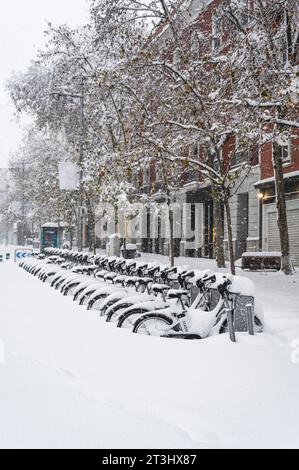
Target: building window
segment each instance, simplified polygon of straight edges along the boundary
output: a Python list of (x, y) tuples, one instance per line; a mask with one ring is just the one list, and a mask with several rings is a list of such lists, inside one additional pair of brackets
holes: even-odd
[(287, 64), (288, 60), (288, 47), (287, 42), (284, 37), (281, 42), (281, 60), (283, 65)]
[(196, 228), (196, 206), (195, 204), (191, 204), (191, 231), (193, 231), (194, 232)]
[(199, 148), (198, 144), (192, 144), (194, 145), (190, 145), (189, 150), (189, 157), (190, 159), (198, 161), (199, 157)]
[[(193, 144), (189, 146), (189, 160), (198, 161), (199, 161), (199, 148), (198, 144)], [(195, 181), (197, 178), (197, 173), (194, 167), (192, 165), (191, 168), (187, 170), (186, 175), (187, 173), (187, 181), (192, 182), (190, 181)]]
[(279, 151), (280, 151), (283, 164), (287, 164), (291, 163), (291, 159), (290, 144), (288, 143), (284, 145), (279, 145)]
[(173, 52), (173, 61), (172, 61), (174, 66), (178, 65), (180, 61), (180, 52), (179, 48), (175, 48)]
[(157, 182), (161, 182), (162, 180), (162, 168), (159, 162), (156, 165), (156, 180)]
[(239, 166), (244, 163), (245, 163), (249, 164), (253, 166), (258, 165), (259, 161), (259, 145), (257, 144), (252, 144), (243, 150), (238, 150), (238, 149), (233, 153), (231, 155), (231, 168), (234, 168)]
[(291, 154), (292, 152), (291, 139), (287, 137), (282, 136), (277, 139), (277, 150), (282, 161), (283, 165), (289, 165), (291, 162)]
[(222, 43), (222, 16), (220, 12), (216, 12), (213, 16), (212, 23), (212, 49), (215, 50), (219, 49)]
[(191, 53), (191, 61), (194, 62), (198, 62), (199, 58), (199, 48), (197, 32), (196, 31), (192, 31), (190, 36), (191, 48), (190, 47)]
[(191, 48), (190, 46), (191, 54), (191, 60), (193, 63), (197, 63), (201, 58), (204, 53), (204, 34), (198, 31), (192, 31), (190, 36)]
[(253, 166), (255, 166), (259, 164), (260, 146), (259, 144), (254, 144), (249, 146), (247, 151), (248, 155), (248, 162)]
[(144, 169), (143, 176), (143, 184), (145, 185), (149, 185), (150, 181), (150, 171), (149, 167), (147, 167)]
[(132, 174), (132, 184), (134, 188), (137, 188), (138, 186), (138, 173), (137, 171), (133, 171)]
[(254, 16), (255, 10), (256, 9), (255, 0), (243, 0), (243, 5), (241, 9), (241, 24), (245, 26), (246, 25), (251, 21)]

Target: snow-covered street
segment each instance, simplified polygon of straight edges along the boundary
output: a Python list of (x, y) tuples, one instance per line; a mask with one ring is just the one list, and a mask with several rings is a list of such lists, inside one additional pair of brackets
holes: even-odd
[(226, 335), (198, 341), (169, 340), (133, 334), (126, 330), (120, 330), (98, 318), (95, 312), (87, 310), (20, 269), (11, 262), (0, 265), (1, 304), (0, 311), (0, 337), (5, 349), (4, 362), (0, 364), (0, 447), (153, 448), (260, 447), (299, 447), (299, 363), (295, 340), (299, 338), (298, 291), (299, 276), (287, 277), (280, 273), (250, 274), (262, 296), (265, 310), (266, 332), (252, 338), (245, 334), (237, 334), (237, 344), (231, 343)]

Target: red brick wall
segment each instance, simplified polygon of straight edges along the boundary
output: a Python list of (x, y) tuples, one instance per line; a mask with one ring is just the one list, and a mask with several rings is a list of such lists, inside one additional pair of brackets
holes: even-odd
[(153, 160), (151, 160), (149, 164), (150, 166), (150, 185), (153, 186), (156, 181), (156, 162)]
[[(267, 143), (262, 147), (261, 152), (261, 179), (269, 178), (274, 176), (273, 166), (272, 159), (272, 143)], [(292, 138), (292, 153), (291, 164), (287, 165), (283, 168), (284, 173), (287, 173), (299, 170), (299, 130), (295, 130), (291, 133), (296, 137)]]
[(230, 164), (231, 158), (231, 154), (234, 153), (236, 144), (236, 140), (235, 136), (230, 136), (227, 140), (223, 147), (222, 156), (224, 164), (224, 169), (227, 170)]

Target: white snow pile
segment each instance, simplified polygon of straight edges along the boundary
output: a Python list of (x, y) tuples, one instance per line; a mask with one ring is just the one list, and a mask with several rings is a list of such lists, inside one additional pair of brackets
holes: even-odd
[[(246, 334), (237, 334), (237, 343), (231, 343), (227, 335), (218, 335), (205, 340), (189, 341), (134, 335), (129, 330), (118, 329), (112, 324), (108, 324), (93, 311), (89, 311), (31, 276), (11, 263), (0, 264), (1, 297), (0, 318), (0, 337), (4, 352), (0, 361), (0, 447), (44, 448), (162, 448), (299, 447), (299, 340), (298, 289), (299, 276), (288, 277), (280, 273), (246, 273), (257, 287), (257, 293), (263, 301), (265, 313), (265, 333), (250, 337)], [(211, 260), (194, 260), (200, 269), (214, 269)], [(252, 285), (240, 275), (236, 285), (251, 292)], [(180, 259), (181, 264), (192, 264), (193, 260)]]

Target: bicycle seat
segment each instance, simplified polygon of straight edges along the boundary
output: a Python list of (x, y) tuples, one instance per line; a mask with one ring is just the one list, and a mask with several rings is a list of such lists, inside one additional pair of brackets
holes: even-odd
[(152, 276), (154, 276), (160, 269), (160, 267), (159, 266), (155, 266), (148, 269), (148, 274)]
[(117, 273), (110, 272), (110, 273), (105, 274), (104, 276), (104, 280), (113, 280), (116, 276), (117, 278)]
[(133, 287), (131, 286), (135, 287), (136, 283), (137, 282), (141, 279), (135, 276), (131, 276), (126, 278), (125, 283), (127, 287)]
[(126, 276), (122, 275), (117, 275), (116, 277), (112, 279), (113, 283), (116, 284), (121, 284), (123, 287), (127, 278)]
[(138, 281), (139, 284), (142, 285), (147, 286), (154, 281), (153, 280), (152, 278), (140, 278)]
[(131, 268), (132, 267), (136, 267), (136, 263), (137, 264), (135, 260), (126, 260), (126, 266)]
[(177, 267), (169, 267), (171, 268), (167, 268), (165, 271), (167, 275), (175, 273), (177, 273)]
[(180, 299), (184, 296), (188, 296), (189, 294), (190, 293), (186, 290), (178, 290), (172, 289), (168, 291), (167, 297), (171, 299)]
[(124, 260), (120, 259), (116, 261), (114, 266), (115, 268), (119, 268), (121, 264), (122, 264), (126, 261)]
[(170, 286), (163, 284), (153, 284), (151, 287), (151, 291), (155, 293), (155, 294), (159, 293), (163, 293), (168, 291), (170, 290)]
[(140, 276), (142, 276), (146, 270), (148, 266), (149, 265), (145, 264), (141, 266), (138, 266), (137, 270), (137, 274)]
[(194, 270), (190, 270), (186, 271), (182, 273), (181, 274), (181, 278), (185, 280), (188, 278), (191, 278), (195, 276)]
[(98, 271), (95, 275), (95, 277), (100, 278), (104, 278), (105, 275), (109, 273), (105, 270), (102, 270)]

